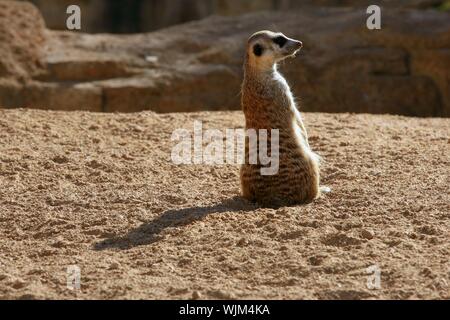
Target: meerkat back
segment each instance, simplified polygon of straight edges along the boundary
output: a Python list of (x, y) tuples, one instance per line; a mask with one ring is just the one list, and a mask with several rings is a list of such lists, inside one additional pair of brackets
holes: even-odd
[(318, 156), (310, 149), (305, 127), (296, 106), (287, 82), (277, 70), (276, 63), (288, 57), (293, 57), (300, 49), (302, 45), (300, 41), (288, 38), (282, 34), (268, 31), (260, 31), (251, 36), (248, 41), (244, 66), (244, 77), (241, 102), (243, 111), (245, 115), (247, 132), (251, 130), (278, 130), (277, 148), (278, 162), (278, 171), (268, 175), (262, 174), (263, 164), (259, 162), (250, 164), (250, 155), (259, 154), (262, 143), (266, 145), (269, 150), (273, 144), (272, 134), (266, 142), (258, 138), (258, 144), (251, 144), (250, 137), (246, 138), (245, 153), (245, 163), (241, 168), (241, 181), (242, 195), (247, 199), (265, 206), (278, 206), (310, 202), (319, 195), (319, 167)]

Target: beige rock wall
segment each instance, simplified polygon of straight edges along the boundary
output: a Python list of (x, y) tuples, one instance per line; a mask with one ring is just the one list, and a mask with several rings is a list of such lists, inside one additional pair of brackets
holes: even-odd
[[(49, 32), (41, 27), (0, 23), (7, 33), (26, 34), (30, 32), (45, 34), (45, 44), (38, 47), (43, 50), (39, 63), (44, 67), (37, 73), (33, 71), (0, 77), (0, 105), (8, 107), (28, 107), (73, 110), (114, 111), (128, 112), (143, 110), (162, 112), (239, 109), (239, 97), (245, 41), (251, 33), (261, 29), (274, 28), (304, 42), (304, 48), (299, 56), (282, 64), (279, 69), (286, 76), (303, 111), (388, 113), (418, 116), (450, 116), (449, 76), (450, 46), (450, 14), (431, 10), (422, 11), (393, 8), (383, 11), (383, 30), (370, 31), (365, 27), (366, 11), (347, 8), (312, 8), (284, 12), (263, 12), (234, 17), (214, 16), (203, 20), (148, 33), (132, 35), (93, 35), (74, 32)], [(33, 42), (22, 44), (26, 50)], [(15, 32), (7, 28), (18, 28)]]
[[(352, 6), (356, 8), (364, 8), (374, 3), (373, 0), (249, 0), (242, 1), (238, 0), (116, 0), (112, 1), (108, 0), (32, 0), (40, 9), (49, 28), (63, 30), (65, 29), (65, 10), (69, 4), (78, 4), (82, 9), (82, 30), (89, 33), (100, 32), (122, 32), (126, 33), (150, 31), (169, 26), (207, 17), (213, 14), (234, 16), (254, 12), (266, 10), (290, 10), (305, 6)], [(376, 4), (387, 7), (423, 8), (437, 7), (446, 0), (378, 0)]]
[(37, 9), (32, 5), (26, 2), (0, 1), (0, 77), (14, 76), (20, 78), (37, 74), (42, 69), (43, 53), (43, 48), (45, 41), (45, 26), (42, 17)]

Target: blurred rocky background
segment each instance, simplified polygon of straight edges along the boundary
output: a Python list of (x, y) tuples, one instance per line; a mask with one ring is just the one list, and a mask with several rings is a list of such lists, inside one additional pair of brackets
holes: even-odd
[[(410, 0), (376, 1), (382, 8), (382, 30), (366, 29), (366, 8), (374, 1), (338, 0), (252, 0), (248, 1), (226, 0), (159, 0), (94, 0), (88, 1), (64, 0), (0, 1), (0, 106), (69, 110), (116, 111), (125, 112), (148, 110), (161, 112), (239, 109), (239, 97), (245, 41), (250, 34), (261, 29), (280, 31), (304, 42), (304, 49), (296, 59), (285, 62), (281, 67), (304, 111), (389, 113), (417, 116), (450, 116), (450, 1)], [(81, 8), (82, 31), (65, 30), (66, 9), (69, 4), (78, 4)]]
[(44, 17), (48, 28), (64, 30), (66, 26), (66, 17), (60, 14), (71, 4), (78, 4), (82, 10), (84, 19), (82, 31), (89, 33), (131, 33), (152, 31), (173, 25), (201, 19), (215, 14), (217, 15), (234, 16), (257, 11), (279, 11), (295, 9), (307, 6), (350, 6), (363, 8), (373, 4), (395, 7), (423, 9), (432, 8), (445, 8), (446, 4), (444, 0), (383, 0), (379, 1), (367, 0), (246, 0), (120, 0), (84, 0), (80, 1), (66, 0), (33, 0), (32, 2), (38, 7)]

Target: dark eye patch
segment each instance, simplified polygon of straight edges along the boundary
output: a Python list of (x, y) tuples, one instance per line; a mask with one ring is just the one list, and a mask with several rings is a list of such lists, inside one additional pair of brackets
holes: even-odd
[(273, 42), (276, 44), (281, 48), (286, 44), (287, 40), (284, 36), (279, 36), (275, 38), (274, 37)]
[(260, 44), (255, 44), (253, 47), (253, 53), (257, 56), (261, 56), (263, 52), (264, 49), (263, 48)]

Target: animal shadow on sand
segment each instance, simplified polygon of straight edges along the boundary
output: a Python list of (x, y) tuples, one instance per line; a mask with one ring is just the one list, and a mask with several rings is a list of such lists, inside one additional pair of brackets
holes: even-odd
[(227, 212), (249, 211), (257, 209), (259, 206), (251, 203), (240, 197), (237, 196), (226, 200), (214, 205), (201, 207), (200, 206), (171, 210), (166, 211), (151, 221), (144, 223), (138, 227), (129, 231), (126, 235), (117, 237), (108, 238), (94, 245), (94, 250), (119, 249), (129, 249), (136, 246), (150, 244), (159, 241), (163, 239), (161, 232), (168, 228), (175, 227), (185, 226), (200, 220), (211, 214), (215, 214)]

